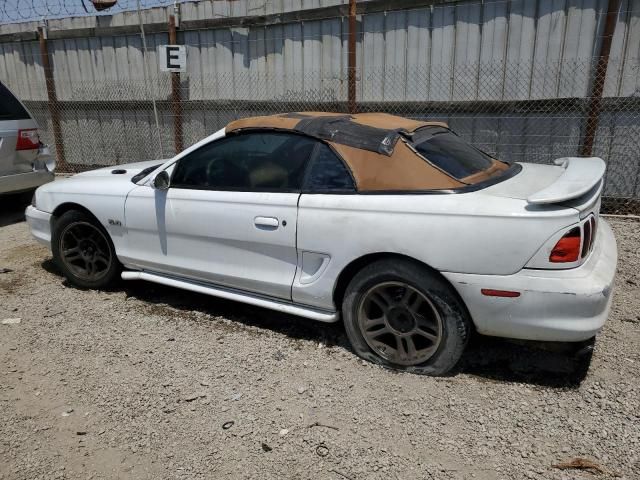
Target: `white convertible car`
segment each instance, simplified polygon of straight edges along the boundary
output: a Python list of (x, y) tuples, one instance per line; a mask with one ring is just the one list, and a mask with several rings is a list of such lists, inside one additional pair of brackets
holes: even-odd
[(553, 165), (502, 162), (469, 145), (441, 123), (417, 121), (381, 114), (350, 115), (308, 112), (240, 119), (171, 159), (111, 167), (87, 172), (39, 187), (26, 214), (33, 236), (52, 249), (53, 257), (70, 283), (82, 288), (102, 288), (120, 276), (125, 280), (140, 279), (256, 305), (324, 322), (343, 321), (354, 350), (361, 357), (396, 369), (442, 376), (457, 364), (472, 330), (487, 335), (552, 342), (581, 342), (592, 339), (604, 324), (610, 308), (617, 256), (614, 234), (599, 214), (605, 164), (600, 158), (561, 158)]

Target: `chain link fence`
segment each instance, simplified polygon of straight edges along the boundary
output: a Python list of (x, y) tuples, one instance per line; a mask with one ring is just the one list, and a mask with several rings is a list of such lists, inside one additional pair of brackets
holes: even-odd
[[(616, 213), (638, 213), (640, 209), (640, 90), (616, 97), (621, 90), (607, 78), (598, 111), (590, 116), (591, 96), (597, 59), (589, 58), (578, 61), (534, 64), (500, 62), (423, 68), (409, 66), (401, 69), (362, 67), (356, 72), (356, 109), (361, 112), (378, 111), (418, 119), (446, 120), (454, 131), (487, 153), (510, 162), (552, 163), (555, 158), (583, 154), (587, 122), (597, 120), (591, 155), (602, 157), (608, 164), (604, 193), (606, 211)], [(279, 72), (218, 72), (212, 76), (182, 74), (172, 91), (172, 73), (156, 73), (148, 80), (106, 80), (57, 85), (59, 99), (54, 104), (43, 100), (25, 102), (40, 123), (43, 140), (57, 150), (59, 172), (76, 172), (98, 167), (173, 156), (181, 145), (185, 148), (238, 118), (295, 111), (323, 111), (348, 112), (348, 75), (325, 74), (321, 71), (286, 76)], [(610, 59), (608, 69), (625, 73), (618, 78), (639, 78), (639, 65)], [(60, 138), (54, 139), (53, 119), (59, 118)]]

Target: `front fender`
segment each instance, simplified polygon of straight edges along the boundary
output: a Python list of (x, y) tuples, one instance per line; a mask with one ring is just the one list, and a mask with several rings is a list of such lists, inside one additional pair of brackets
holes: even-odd
[(65, 211), (75, 208), (87, 210), (102, 225), (110, 236), (117, 253), (123, 248), (126, 232), (124, 225), (124, 207), (126, 196), (136, 185), (124, 179), (107, 177), (87, 178), (72, 178), (59, 180), (41, 187), (36, 191), (35, 204), (38, 210), (52, 215), (52, 221)]

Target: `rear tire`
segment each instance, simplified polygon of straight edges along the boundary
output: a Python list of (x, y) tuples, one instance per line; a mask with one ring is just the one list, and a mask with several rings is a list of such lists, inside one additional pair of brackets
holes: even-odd
[(120, 267), (113, 244), (107, 232), (95, 218), (86, 213), (76, 210), (71, 210), (66, 212), (54, 222), (52, 234), (52, 252), (54, 260), (69, 283), (76, 287), (84, 289), (99, 289), (107, 287), (114, 282), (120, 271)]
[(441, 376), (451, 372), (458, 363), (466, 346), (471, 329), (471, 321), (464, 305), (453, 288), (436, 273), (409, 260), (401, 259), (388, 259), (375, 262), (365, 267), (356, 274), (347, 287), (342, 307), (343, 319), (347, 335), (356, 353), (362, 358), (389, 368), (432, 376)]

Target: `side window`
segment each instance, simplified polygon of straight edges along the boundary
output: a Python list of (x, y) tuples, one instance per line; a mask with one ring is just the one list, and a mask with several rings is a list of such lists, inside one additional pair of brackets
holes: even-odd
[(300, 191), (307, 161), (315, 145), (315, 141), (304, 136), (277, 132), (250, 132), (225, 138), (204, 146), (180, 160), (176, 166), (171, 183), (172, 187), (185, 188), (256, 191)]
[(351, 175), (343, 163), (330, 148), (327, 144), (321, 143), (318, 147), (311, 166), (305, 186), (305, 191), (318, 192), (326, 191), (351, 192), (355, 191), (355, 187)]

